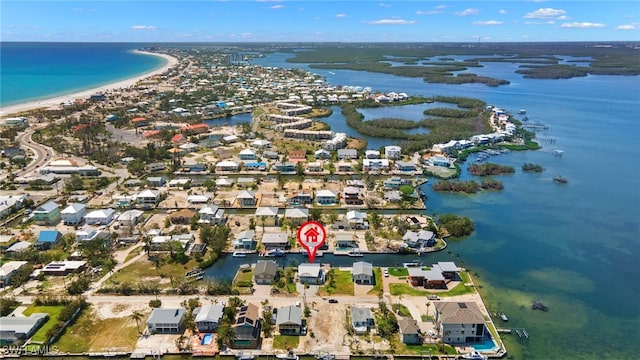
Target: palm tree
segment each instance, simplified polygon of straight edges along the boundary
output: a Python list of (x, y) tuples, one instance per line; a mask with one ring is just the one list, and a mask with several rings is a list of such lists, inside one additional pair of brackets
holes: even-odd
[(136, 321), (137, 329), (140, 334), (142, 333), (139, 326), (140, 325), (140, 321), (142, 320), (144, 316), (141, 311), (137, 310), (134, 310), (130, 316), (130, 318)]

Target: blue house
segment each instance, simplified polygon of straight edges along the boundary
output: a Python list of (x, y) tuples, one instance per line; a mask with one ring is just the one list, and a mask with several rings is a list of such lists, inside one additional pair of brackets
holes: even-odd
[(296, 171), (296, 165), (292, 162), (279, 162), (274, 164), (274, 168), (277, 172), (286, 173), (295, 173)]
[(38, 238), (34, 245), (40, 250), (45, 250), (49, 249), (60, 241), (62, 237), (62, 235), (59, 231), (55, 230), (42, 230), (39, 234)]

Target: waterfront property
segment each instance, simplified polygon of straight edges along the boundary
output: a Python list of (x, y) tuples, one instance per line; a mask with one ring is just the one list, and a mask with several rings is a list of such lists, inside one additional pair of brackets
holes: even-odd
[(398, 322), (399, 329), (401, 340), (403, 343), (412, 345), (417, 344), (422, 344), (422, 336), (416, 320), (410, 318), (402, 317)]
[(4, 263), (0, 268), (0, 287), (4, 287), (10, 285), (11, 279), (16, 273), (28, 263), (27, 261), (10, 261)]
[(258, 260), (254, 268), (253, 274), (255, 283), (261, 285), (268, 285), (278, 280), (278, 272), (277, 270), (278, 266), (276, 262), (271, 260)]
[(276, 326), (281, 336), (282, 335), (300, 335), (301, 331), (302, 321), (302, 313), (301, 308), (297, 306), (289, 305), (278, 309), (276, 319)]
[(272, 232), (265, 232), (262, 237), (262, 245), (265, 250), (283, 249), (288, 246), (288, 240), (287, 233), (283, 231), (276, 231)]
[(235, 334), (235, 338), (231, 348), (252, 349), (258, 348), (261, 341), (260, 333), (262, 326), (262, 322), (259, 315), (259, 307), (250, 303), (239, 308), (236, 316), (236, 320), (232, 327)]
[(184, 331), (184, 318), (186, 311), (184, 308), (154, 308), (146, 323), (149, 331), (153, 334), (177, 334)]
[(255, 230), (246, 230), (237, 234), (235, 238), (232, 242), (232, 246), (236, 249), (254, 250), (256, 245), (255, 234)]
[(367, 333), (375, 324), (374, 319), (369, 308), (361, 307), (357, 307), (353, 306), (355, 307), (351, 307), (350, 315), (351, 319), (351, 325), (357, 335), (361, 335)]
[(355, 262), (352, 267), (351, 274), (353, 282), (357, 284), (368, 285), (374, 285), (374, 280), (373, 269), (372, 264), (367, 262), (361, 261), (359, 262)]
[(472, 302), (435, 302), (435, 322), (443, 341), (450, 344), (465, 344), (482, 342), (485, 335), (485, 319), (477, 304)]
[(193, 313), (195, 317), (194, 321), (197, 328), (200, 332), (210, 332), (216, 330), (220, 324), (223, 314), (224, 306), (217, 304), (208, 304), (201, 307), (198, 307), (194, 309)]
[(10, 316), (0, 317), (0, 345), (19, 345), (32, 336), (43, 324), (47, 322), (49, 315), (45, 313), (34, 313), (26, 317), (24, 316)]
[(298, 278), (300, 283), (302, 284), (319, 285), (325, 283), (325, 275), (323, 271), (318, 263), (303, 263), (298, 266)]

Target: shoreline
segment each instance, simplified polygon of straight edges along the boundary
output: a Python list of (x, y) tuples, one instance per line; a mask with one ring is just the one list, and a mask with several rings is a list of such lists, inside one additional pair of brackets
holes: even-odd
[(163, 58), (166, 62), (163, 66), (133, 77), (122, 80), (116, 81), (103, 85), (89, 89), (42, 99), (33, 100), (0, 108), (0, 117), (5, 117), (14, 114), (39, 108), (47, 108), (52, 106), (56, 106), (62, 103), (79, 99), (89, 98), (93, 94), (121, 88), (126, 88), (136, 84), (137, 82), (162, 73), (180, 62), (176, 57), (165, 54), (156, 53), (138, 50), (133, 50), (133, 53), (138, 54), (150, 55)]

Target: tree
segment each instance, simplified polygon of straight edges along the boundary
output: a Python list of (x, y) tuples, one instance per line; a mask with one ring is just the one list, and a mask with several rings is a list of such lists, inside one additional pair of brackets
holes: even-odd
[(263, 310), (262, 317), (263, 318), (262, 325), (262, 329), (264, 337), (270, 337), (273, 329), (272, 312), (268, 310)]
[(134, 310), (130, 316), (130, 318), (136, 322), (138, 333), (142, 333), (140, 329), (140, 322), (143, 318), (144, 316), (141, 311), (137, 310)]
[(309, 215), (311, 219), (312, 220), (316, 221), (320, 221), (322, 214), (322, 210), (318, 208), (314, 208), (309, 211)]

